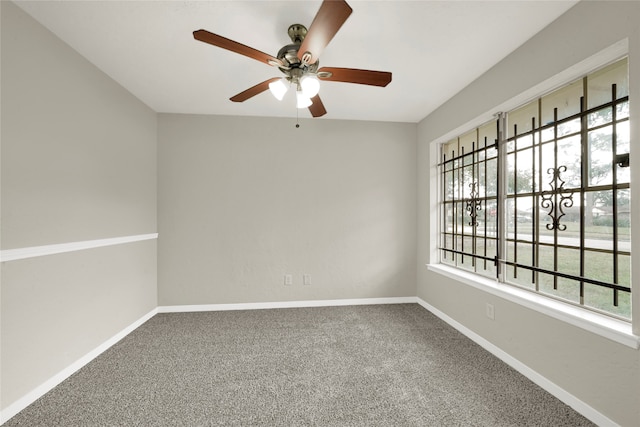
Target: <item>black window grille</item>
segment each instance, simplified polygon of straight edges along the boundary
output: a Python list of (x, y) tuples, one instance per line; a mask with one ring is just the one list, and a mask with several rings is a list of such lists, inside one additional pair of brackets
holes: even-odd
[(443, 144), (439, 166), (441, 187), (440, 237), (439, 248), (442, 263), (496, 278), (503, 282), (581, 306), (626, 319), (631, 319), (631, 287), (629, 147), (629, 110), (627, 64), (624, 59), (498, 118), (495, 122)]
[(442, 188), (440, 249), (442, 262), (489, 276), (495, 276), (498, 241), (498, 186), (497, 175), (498, 165), (497, 122), (479, 128), (468, 134), (455, 139), (444, 145), (442, 150), (441, 179)]

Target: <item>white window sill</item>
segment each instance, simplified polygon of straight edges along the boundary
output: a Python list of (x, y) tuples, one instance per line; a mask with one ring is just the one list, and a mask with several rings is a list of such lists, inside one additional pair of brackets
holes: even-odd
[(471, 273), (440, 264), (427, 264), (428, 269), (486, 292), (544, 314), (559, 320), (635, 349), (640, 349), (640, 336), (634, 335), (630, 323), (583, 309), (548, 298), (508, 285)]

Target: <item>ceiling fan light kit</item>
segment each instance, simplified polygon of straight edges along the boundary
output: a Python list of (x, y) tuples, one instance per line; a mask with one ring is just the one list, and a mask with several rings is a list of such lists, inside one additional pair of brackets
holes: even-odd
[(297, 90), (296, 93), (296, 107), (299, 108), (306, 108), (312, 105), (313, 103), (310, 97), (306, 96), (303, 92), (302, 90)]
[(319, 56), (353, 11), (345, 0), (324, 0), (308, 30), (303, 24), (294, 24), (288, 27), (288, 34), (292, 43), (281, 48), (275, 57), (242, 44), (202, 29), (193, 32), (195, 39), (248, 57), (278, 68), (286, 76), (282, 78), (272, 78), (258, 84), (230, 98), (234, 102), (242, 102), (269, 89), (276, 99), (282, 100), (290, 85), (295, 85), (297, 108), (308, 108), (313, 117), (320, 117), (326, 114), (326, 110), (318, 94), (320, 89), (320, 80), (350, 83), (384, 87), (391, 82), (392, 76), (391, 72), (329, 67), (319, 68)]
[(269, 83), (269, 88), (272, 94), (276, 99), (281, 100), (285, 97), (284, 96), (288, 90), (289, 84), (285, 78), (282, 78)]
[(308, 74), (303, 76), (300, 80), (300, 85), (305, 96), (311, 98), (315, 96), (319, 93), (320, 85), (319, 79), (313, 75)]

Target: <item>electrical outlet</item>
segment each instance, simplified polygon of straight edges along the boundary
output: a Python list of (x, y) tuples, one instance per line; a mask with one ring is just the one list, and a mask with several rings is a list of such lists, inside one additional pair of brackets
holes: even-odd
[(493, 305), (489, 303), (486, 303), (486, 314), (487, 318), (492, 319), (490, 320), (495, 320), (495, 310)]
[(311, 276), (308, 274), (304, 274), (303, 277), (303, 285), (311, 285)]
[(284, 285), (289, 286), (293, 284), (293, 276), (290, 274), (285, 274), (284, 277)]

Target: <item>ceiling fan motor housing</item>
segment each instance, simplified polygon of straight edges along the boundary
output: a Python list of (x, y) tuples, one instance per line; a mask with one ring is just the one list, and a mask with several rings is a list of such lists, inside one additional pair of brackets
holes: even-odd
[(307, 64), (301, 61), (298, 57), (299, 48), (307, 33), (307, 28), (301, 24), (294, 24), (289, 26), (288, 33), (292, 43), (281, 48), (276, 56), (283, 64), (278, 68), (287, 76), (286, 78), (293, 83), (297, 83), (302, 76), (309, 73), (315, 74), (319, 66), (319, 60), (312, 64)]

